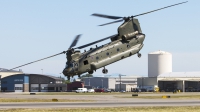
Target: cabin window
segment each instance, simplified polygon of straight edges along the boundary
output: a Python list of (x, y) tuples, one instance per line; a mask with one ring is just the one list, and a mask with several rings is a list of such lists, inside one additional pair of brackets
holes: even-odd
[(121, 51), (119, 50), (121, 49), (117, 48), (117, 52)]
[(109, 56), (109, 52), (107, 52), (106, 55)]
[(96, 59), (97, 60), (100, 58), (97, 56)]
[(127, 45), (127, 48), (131, 47), (129, 46), (131, 45)]
[(88, 60), (85, 60), (84, 63), (84, 65), (87, 65), (88, 64)]

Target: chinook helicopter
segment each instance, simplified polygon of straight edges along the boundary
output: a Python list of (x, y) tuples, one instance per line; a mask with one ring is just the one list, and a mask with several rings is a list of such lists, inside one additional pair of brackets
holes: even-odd
[[(11, 69), (11, 70), (14, 69), (46, 59), (62, 54), (66, 54), (66, 56), (67, 60), (66, 65), (62, 73), (70, 80), (70, 77), (77, 75), (80, 77), (81, 74), (88, 72), (89, 74), (93, 74), (93, 72), (100, 68), (103, 68), (102, 73), (106, 74), (109, 72), (108, 71), (105, 67), (108, 65), (123, 59), (131, 56), (135, 54), (136, 54), (140, 59), (141, 55), (139, 52), (142, 48), (144, 46), (143, 42), (145, 38), (145, 34), (143, 34), (138, 20), (135, 17), (143, 15), (170, 7), (181, 4), (185, 3), (188, 1), (184, 2), (183, 2), (158, 9), (144, 13), (133, 16), (127, 17), (122, 17), (99, 14), (95, 13), (91, 15), (93, 16), (111, 19), (119, 19), (119, 20), (112, 22), (100, 25), (98, 26), (102, 26), (110, 24), (124, 21), (118, 28), (118, 33), (116, 34), (90, 43), (74, 48), (79, 40), (81, 35), (77, 35), (73, 41), (68, 49), (68, 50), (62, 52), (45, 58), (28, 63)], [(112, 41), (108, 43), (107, 44), (99, 46), (96, 45), (96, 48), (90, 48), (90, 50), (86, 51), (85, 49), (85, 51), (81, 53), (79, 49), (81, 49), (92, 45), (108, 39)]]

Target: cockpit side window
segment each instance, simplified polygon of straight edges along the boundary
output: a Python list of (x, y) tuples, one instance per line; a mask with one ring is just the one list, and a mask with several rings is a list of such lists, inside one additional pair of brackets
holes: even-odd
[(69, 67), (68, 66), (66, 62), (65, 68)]
[(70, 67), (73, 67), (73, 63), (70, 63)]
[(85, 60), (84, 63), (84, 65), (87, 65), (88, 64), (88, 60)]
[(134, 30), (137, 31), (138, 31), (138, 28), (136, 24), (134, 22), (133, 24)]

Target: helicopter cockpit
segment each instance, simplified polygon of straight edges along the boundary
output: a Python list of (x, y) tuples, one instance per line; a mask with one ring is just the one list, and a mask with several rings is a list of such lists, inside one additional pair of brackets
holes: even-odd
[(70, 62), (67, 62), (63, 71), (63, 74), (66, 76), (70, 75), (68, 74), (73, 74), (74, 70), (74, 63), (72, 62), (68, 63)]

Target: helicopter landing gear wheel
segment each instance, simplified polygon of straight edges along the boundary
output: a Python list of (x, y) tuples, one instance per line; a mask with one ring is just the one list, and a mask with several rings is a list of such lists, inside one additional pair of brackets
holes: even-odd
[(141, 53), (137, 53), (137, 55), (140, 59), (141, 55), (142, 57)]
[(104, 69), (102, 71), (103, 74), (107, 74), (108, 72), (108, 71), (104, 66)]

